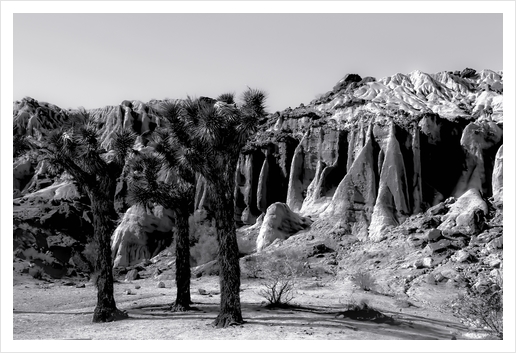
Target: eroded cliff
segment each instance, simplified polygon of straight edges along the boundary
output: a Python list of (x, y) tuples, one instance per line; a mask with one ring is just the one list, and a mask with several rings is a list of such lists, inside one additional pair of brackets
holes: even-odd
[[(398, 74), (377, 80), (371, 77), (362, 78), (356, 74), (347, 75), (335, 85), (333, 89), (307, 104), (270, 115), (242, 151), (237, 167), (235, 197), (235, 221), (240, 225), (253, 225), (261, 215), (273, 214), (269, 206), (283, 203), (296, 215), (288, 218), (302, 220), (308, 218), (330, 220), (341, 227), (345, 233), (355, 235), (362, 240), (382, 241), (391, 228), (399, 225), (410, 216), (424, 211), (451, 197), (459, 198), (469, 192), (483, 199), (492, 198), (499, 202), (503, 199), (502, 163), (503, 159), (503, 73), (489, 70), (478, 71), (466, 69), (461, 72), (443, 72), (432, 74), (415, 71), (407, 75)], [(161, 119), (155, 108), (159, 102), (124, 101), (120, 105), (91, 110), (63, 110), (55, 106), (29, 99), (14, 103), (13, 135), (29, 139), (36, 147), (45, 133), (75, 119), (83, 119), (86, 112), (101, 125), (101, 145), (109, 152), (112, 133), (124, 127), (133, 129), (139, 136), (135, 148), (141, 151), (153, 149), (148, 139)], [(23, 198), (58, 181), (37, 157), (37, 149), (14, 158), (14, 199)], [(195, 207), (210, 212), (209, 191), (202, 178), (198, 177)], [(130, 205), (125, 202), (125, 182), (122, 178), (117, 189), (117, 209), (122, 215)], [(288, 229), (303, 229), (310, 222), (300, 221)], [(139, 252), (143, 254), (155, 253), (156, 249)], [(487, 212), (483, 206), (475, 214)], [(151, 230), (143, 238), (152, 238)]]

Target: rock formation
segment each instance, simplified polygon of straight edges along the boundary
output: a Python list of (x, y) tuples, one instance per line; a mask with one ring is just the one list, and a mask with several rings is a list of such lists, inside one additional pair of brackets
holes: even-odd
[(496, 202), (503, 202), (503, 144), (497, 152), (495, 158), (495, 163), (493, 168), (492, 183), (493, 197)]
[(462, 195), (451, 207), (448, 213), (443, 218), (443, 223), (438, 227), (445, 235), (464, 234), (470, 236), (480, 233), (483, 229), (484, 219), (488, 212), (488, 208), (480, 193), (477, 189), (473, 188)]
[[(346, 235), (352, 234), (363, 240), (381, 241), (392, 227), (402, 224), (406, 218), (429, 209), (452, 197), (458, 200), (440, 227), (444, 234), (476, 234), (479, 230), (479, 217), (487, 212), (485, 200), (489, 198), (501, 203), (503, 192), (503, 73), (489, 70), (477, 71), (469, 69), (460, 72), (443, 72), (428, 74), (418, 71), (407, 74), (397, 74), (380, 79), (348, 74), (329, 91), (306, 105), (288, 109), (268, 116), (242, 151), (237, 167), (235, 197), (235, 220), (239, 226), (254, 224), (259, 217), (265, 215), (260, 234), (261, 249), (276, 238), (284, 238), (308, 225), (307, 216), (335, 221)], [(49, 131), (89, 115), (100, 125), (102, 147), (109, 151), (112, 134), (125, 126), (139, 135), (136, 148), (143, 152), (153, 150), (149, 139), (155, 127), (163, 123), (157, 109), (160, 102), (123, 101), (120, 105), (90, 110), (67, 110), (29, 98), (14, 103), (13, 131), (16, 136), (25, 136), (33, 146), (31, 153), (36, 154), (39, 141)], [(53, 184), (57, 179), (36, 159), (24, 154), (13, 160), (13, 194), (17, 200)], [(131, 226), (128, 230), (118, 229), (114, 239), (116, 244), (130, 250), (118, 254), (120, 263), (129, 263), (138, 257), (149, 257), (154, 251), (148, 244), (150, 239), (163, 237), (156, 227), (141, 238)], [(138, 217), (125, 201), (124, 180), (120, 180), (117, 190), (117, 209), (125, 223)], [(210, 212), (209, 189), (202, 178), (198, 178), (194, 208)], [(121, 241), (121, 234), (126, 234), (130, 241)], [(281, 225), (285, 217), (291, 226)], [(153, 217), (155, 223), (166, 222)], [(473, 211), (467, 204), (476, 205)]]
[(368, 235), (368, 229), (377, 194), (378, 166), (378, 152), (379, 148), (374, 139), (372, 132), (372, 126), (371, 124), (367, 134), (367, 140), (354, 161), (351, 165), (349, 171), (339, 184), (328, 207), (320, 216), (324, 218), (330, 217), (336, 219), (344, 230), (349, 234), (353, 233), (362, 239), (366, 239)]
[(284, 203), (277, 202), (269, 206), (263, 220), (258, 237), (256, 241), (256, 248), (258, 252), (260, 251), (277, 239), (286, 239), (291, 235), (299, 231), (308, 227), (312, 223), (311, 219), (299, 215), (291, 211), (289, 207)]
[(120, 266), (130, 266), (139, 262), (143, 259), (149, 259), (155, 255), (171, 243), (172, 239), (171, 233), (174, 226), (174, 215), (172, 211), (159, 206), (156, 207), (152, 210), (147, 211), (144, 207), (135, 205), (129, 208), (125, 213), (119, 225), (116, 229), (112, 236), (112, 253), (115, 267)]

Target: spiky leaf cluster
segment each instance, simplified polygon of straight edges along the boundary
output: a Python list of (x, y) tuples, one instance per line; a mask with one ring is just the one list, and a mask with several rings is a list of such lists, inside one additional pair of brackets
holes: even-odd
[(49, 161), (51, 168), (64, 170), (71, 174), (79, 184), (84, 185), (94, 186), (99, 176), (108, 174), (114, 169), (121, 171), (126, 157), (132, 150), (136, 136), (134, 133), (128, 130), (123, 130), (114, 134), (113, 144), (114, 148), (112, 152), (114, 159), (108, 162), (107, 151), (101, 148), (99, 139), (100, 139), (98, 126), (86, 119), (83, 124), (77, 124), (60, 128), (49, 133), (45, 140), (42, 150), (44, 153), (44, 158)]
[(156, 151), (161, 152), (175, 151), (169, 154), (171, 159), (169, 163), (181, 166), (201, 174), (209, 181), (213, 183), (222, 177), (220, 172), (229, 161), (228, 156), (236, 157), (248, 138), (255, 130), (260, 118), (265, 114), (265, 103), (266, 94), (260, 90), (248, 89), (242, 96), (242, 105), (235, 104), (233, 95), (229, 93), (221, 95), (216, 102), (205, 99), (194, 99), (190, 97), (183, 101), (167, 102), (162, 102), (159, 108), (159, 114), (166, 119), (167, 125), (166, 133), (158, 131), (156, 135), (157, 143)]
[(192, 197), (194, 190), (193, 184), (177, 176), (177, 174), (172, 177), (172, 182), (170, 183), (160, 180), (160, 172), (168, 172), (173, 174), (178, 170), (167, 163), (165, 156), (155, 153), (139, 154), (129, 160), (130, 173), (128, 179), (129, 192), (128, 193), (128, 201), (133, 204), (138, 204), (150, 208), (156, 204), (172, 208), (186, 207), (185, 203), (191, 202)]

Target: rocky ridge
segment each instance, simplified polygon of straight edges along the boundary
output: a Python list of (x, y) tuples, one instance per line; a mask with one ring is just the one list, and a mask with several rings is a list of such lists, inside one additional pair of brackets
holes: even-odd
[[(242, 152), (237, 167), (235, 198), (235, 221), (246, 229), (254, 227), (251, 243), (256, 239), (255, 249), (262, 250), (277, 239), (286, 239), (315, 222), (332, 224), (342, 237), (352, 236), (364, 242), (384, 240), (422, 212), (445, 212), (432, 226), (451, 239), (472, 239), (486, 232), (492, 208), (501, 209), (503, 197), (503, 72), (466, 70), (459, 72), (441, 72), (433, 75), (415, 71), (407, 75), (399, 74), (379, 79), (348, 74), (328, 92), (307, 104), (270, 115)], [(139, 150), (152, 149), (147, 138), (161, 121), (154, 109), (159, 102), (124, 101), (120, 105), (91, 110), (63, 110), (53, 105), (28, 98), (14, 104), (13, 129), (15, 137), (24, 137), (37, 146), (45, 133), (73, 119), (82, 119), (87, 112), (101, 125), (102, 145), (108, 152), (112, 133), (123, 127), (131, 127), (139, 136), (135, 148)], [(15, 237), (20, 233), (20, 224), (34, 233), (33, 219), (44, 219), (49, 214), (63, 214), (56, 210), (67, 208), (65, 214), (73, 224), (87, 220), (88, 202), (77, 188), (73, 193), (73, 182), (64, 176), (53, 175), (43, 161), (38, 161), (37, 148), (13, 160)], [(120, 259), (132, 259), (122, 264), (130, 265), (156, 254), (160, 247), (151, 248), (148, 243), (167, 245), (151, 239), (162, 237), (163, 229), (170, 228), (170, 216), (159, 217), (167, 212), (151, 212), (131, 217), (140, 221), (130, 224), (121, 223), (129, 236), (123, 241), (114, 235), (113, 254)], [(117, 211), (129, 221), (132, 210), (125, 200), (125, 180), (120, 180), (117, 190)], [(195, 208), (210, 212), (209, 193), (199, 177)], [(73, 231), (56, 221), (49, 229), (72, 237)], [(46, 259), (48, 263), (65, 265), (71, 261)], [(39, 247), (39, 253), (49, 251), (48, 243)], [(23, 251), (34, 246), (29, 242), (19, 248)], [(31, 204), (32, 213), (27, 212), (26, 202)], [(124, 233), (120, 227), (114, 234)], [(37, 224), (38, 229), (49, 225)]]

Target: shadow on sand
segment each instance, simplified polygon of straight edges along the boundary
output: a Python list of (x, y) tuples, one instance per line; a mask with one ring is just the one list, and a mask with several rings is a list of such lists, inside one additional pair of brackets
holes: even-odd
[[(352, 313), (334, 307), (286, 305), (281, 307), (271, 308), (256, 303), (242, 303), (242, 309), (244, 320), (244, 325), (255, 325), (284, 327), (294, 329), (305, 329), (326, 328), (336, 333), (343, 329), (368, 332), (396, 339), (413, 340), (452, 340), (452, 332), (466, 332), (467, 330), (464, 326), (453, 322), (404, 313), (393, 312), (389, 311), (365, 313)], [(122, 320), (195, 320), (210, 321), (215, 319), (219, 311), (219, 305), (211, 303), (205, 303), (197, 302), (192, 304), (192, 310), (181, 312), (174, 312), (170, 310), (170, 304), (132, 306), (124, 309), (130, 316)], [(93, 311), (75, 312), (46, 311), (42, 312), (14, 310), (13, 314), (71, 315), (92, 315)]]
[[(416, 340), (451, 340), (454, 332), (467, 332), (466, 327), (453, 322), (409, 314), (388, 311), (378, 312), (369, 317), (365, 315), (353, 317), (353, 315), (343, 315), (343, 311), (333, 307), (311, 306), (299, 306), (293, 305), (276, 308), (269, 308), (260, 304), (242, 303), (242, 309), (245, 325), (277, 326), (303, 329), (312, 328), (322, 328), (331, 329), (335, 332), (344, 329), (356, 331), (363, 331), (391, 337), (395, 339)], [(214, 320), (219, 313), (219, 306), (212, 303), (194, 303), (192, 311), (178, 312), (170, 312), (170, 305), (156, 305), (136, 306), (125, 309), (129, 315), (128, 320)]]

